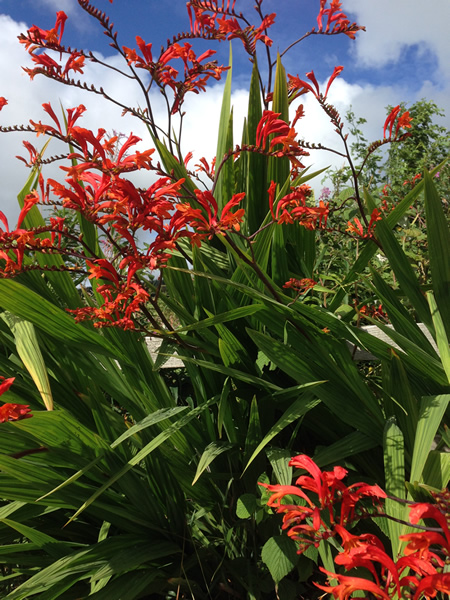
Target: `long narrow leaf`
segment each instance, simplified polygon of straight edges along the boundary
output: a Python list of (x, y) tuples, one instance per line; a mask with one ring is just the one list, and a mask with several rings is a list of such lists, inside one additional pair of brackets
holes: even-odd
[[(306, 394), (302, 396), (289, 407), (265, 436), (255, 449), (247, 463), (243, 473), (245, 472), (253, 461), (269, 442), (285, 428), (293, 422), (301, 418), (310, 410), (319, 404), (320, 400), (316, 398), (311, 394), (306, 393)], [(320, 385), (323, 382), (315, 382), (316, 385)]]
[(141, 450), (123, 467), (118, 471), (83, 504), (69, 520), (68, 523), (74, 520), (105, 491), (136, 465), (140, 463), (146, 456), (152, 452), (164, 442), (202, 412), (217, 402), (217, 398), (213, 398), (200, 406), (192, 410), (185, 416), (158, 435)]
[[(384, 449), (385, 490), (388, 495), (396, 497), (400, 499), (406, 500), (404, 446), (403, 435), (400, 429), (396, 424), (394, 419), (390, 419), (386, 424), (383, 443)], [(388, 519), (388, 525), (392, 547), (392, 552), (394, 559), (398, 555), (401, 544), (399, 537), (403, 532), (403, 526), (398, 522)], [(407, 508), (405, 511), (405, 505), (388, 498), (386, 501), (385, 509), (387, 514), (395, 519), (404, 520), (407, 515)]]
[(15, 338), (17, 352), (34, 382), (41, 396), (45, 406), (49, 410), (53, 410), (53, 398), (46, 367), (39, 345), (36, 335), (34, 327), (31, 323), (7, 312), (2, 315), (4, 319), (8, 324)]
[(421, 481), (422, 473), (435, 437), (450, 400), (450, 394), (442, 394), (442, 395), (423, 397), (421, 401), (418, 423), (412, 461), (410, 481), (413, 484)]
[(425, 170), (424, 177), (424, 193), (427, 224), (427, 237), (433, 288), (437, 305), (441, 313), (444, 326), (446, 329), (447, 337), (450, 337), (450, 303), (449, 299), (450, 287), (450, 254), (448, 250), (450, 247), (450, 231), (448, 226), (448, 222), (445, 216), (440, 197), (429, 173)]
[(436, 341), (443, 367), (447, 375), (448, 380), (450, 384), (450, 352), (449, 343), (445, 328), (444, 322), (439, 311), (432, 292), (427, 292), (426, 296), (429, 304), (436, 334)]

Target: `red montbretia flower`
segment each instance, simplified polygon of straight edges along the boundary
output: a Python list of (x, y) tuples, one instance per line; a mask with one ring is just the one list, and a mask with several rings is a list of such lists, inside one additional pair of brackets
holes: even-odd
[(9, 390), (15, 379), (14, 377), (10, 378), (5, 378), (0, 376), (0, 379), (3, 380), (0, 384), (0, 396), (4, 394), (5, 392)]
[(419, 583), (414, 594), (413, 600), (420, 600), (423, 596), (427, 599), (436, 597), (438, 592), (442, 592), (443, 594), (450, 595), (450, 573), (436, 573), (436, 574), (425, 576)]
[(0, 111), (2, 110), (4, 106), (8, 104), (8, 102), (6, 98), (2, 97), (0, 97)]
[[(325, 8), (328, 0), (320, 0), (320, 10), (317, 18), (318, 30), (319, 33), (330, 34), (338, 34), (342, 33), (346, 35), (351, 39), (355, 39), (355, 33), (360, 30), (365, 31), (364, 26), (359, 26), (355, 23), (350, 23), (349, 19), (341, 10), (341, 2), (337, 0), (331, 0), (330, 8)], [(324, 17), (327, 19), (325, 29), (323, 22)]]
[(276, 184), (272, 181), (268, 191), (269, 197), (269, 206), (273, 220), (280, 224), (286, 223), (291, 224), (296, 221), (304, 227), (311, 230), (316, 229), (325, 229), (329, 212), (329, 206), (321, 200), (318, 205), (312, 206), (307, 206), (306, 201), (311, 195), (312, 190), (309, 185), (304, 184), (291, 189), (291, 193), (279, 199), (276, 206), (276, 211), (274, 208), (276, 188)]
[(373, 237), (375, 225), (377, 221), (381, 220), (381, 215), (379, 209), (373, 209), (370, 220), (367, 228), (367, 232), (365, 232), (362, 224), (356, 216), (353, 220), (353, 223), (349, 221), (346, 231), (364, 239), (369, 239)]
[[(331, 471), (322, 471), (311, 458), (305, 455), (300, 455), (291, 459), (288, 465), (307, 471), (310, 475), (300, 475), (295, 481), (295, 485), (276, 485), (260, 484), (272, 494), (267, 504), (276, 509), (278, 513), (284, 513), (282, 529), (288, 529), (288, 535), (299, 543), (299, 553), (304, 552), (307, 547), (312, 544), (318, 546), (321, 540), (333, 537), (339, 532), (336, 526), (344, 527), (355, 519), (357, 505), (363, 497), (371, 497), (377, 500), (387, 496), (379, 486), (362, 483), (357, 483), (347, 486), (342, 482), (348, 471), (338, 466)], [(286, 496), (297, 496), (307, 501), (307, 505), (284, 504), (280, 501)], [(317, 500), (311, 500), (308, 491), (317, 496)]]
[[(0, 423), (20, 420), (32, 417), (31, 413), (30, 415), (31, 410), (28, 405), (25, 405), (13, 403), (4, 403), (0, 408)], [(0, 396), (7, 392), (16, 379), (14, 377), (6, 378), (0, 376), (1, 383), (0, 384)]]
[[(263, 149), (266, 147), (268, 136), (275, 134), (278, 136), (288, 135), (290, 129), (289, 125), (283, 120), (278, 118), (281, 114), (269, 110), (265, 110), (257, 127), (256, 136), (256, 145)], [(273, 146), (273, 142), (270, 147), (270, 150)]]
[(190, 225), (195, 231), (206, 235), (210, 238), (216, 234), (221, 234), (228, 230), (232, 230), (239, 231), (241, 222), (245, 212), (245, 208), (240, 208), (232, 214), (231, 210), (243, 200), (245, 193), (234, 194), (232, 198), (226, 203), (219, 216), (217, 202), (213, 195), (210, 191), (202, 191), (197, 189), (195, 192), (198, 203), (202, 206), (204, 210), (192, 207), (187, 203), (181, 203), (176, 206), (179, 216), (180, 222), (183, 221), (185, 225)]
[(4, 422), (21, 420), (32, 417), (31, 413), (30, 415), (31, 410), (28, 405), (17, 404), (13, 403), (6, 403), (0, 407), (0, 423)]
[(331, 579), (338, 579), (338, 585), (330, 585), (328, 586), (320, 585), (314, 582), (314, 585), (320, 589), (330, 594), (335, 598), (339, 600), (346, 600), (352, 597), (352, 594), (357, 591), (364, 591), (369, 592), (377, 598), (383, 598), (387, 600), (392, 600), (392, 597), (387, 594), (381, 587), (374, 582), (366, 579), (338, 574), (330, 572), (321, 567), (318, 568)]
[(344, 67), (342, 66), (336, 66), (328, 82), (324, 95), (321, 94), (318, 83), (313, 70), (305, 75), (310, 81), (311, 83), (302, 80), (297, 76), (288, 75), (289, 79), (289, 88), (290, 92), (295, 92), (299, 94), (309, 91), (318, 99), (325, 100), (328, 94), (331, 85), (338, 75), (343, 71)]
[(308, 278), (304, 278), (299, 280), (294, 278), (290, 278), (283, 286), (283, 288), (290, 288), (295, 290), (301, 293), (306, 293), (310, 289), (314, 288), (318, 283), (312, 279)]
[[(398, 105), (392, 109), (385, 122), (383, 130), (383, 139), (396, 139), (399, 133), (401, 128), (411, 128), (412, 117), (410, 117), (409, 111), (405, 111), (402, 115), (400, 105)], [(393, 135), (393, 131), (394, 125), (397, 120), (396, 128)]]
[[(450, 557), (450, 538), (448, 520), (448, 509), (450, 494), (446, 491), (433, 494), (436, 503), (415, 503), (410, 506), (410, 521), (413, 525), (424, 519), (432, 519), (439, 524), (441, 531), (429, 530), (422, 526), (422, 530), (399, 537), (406, 543), (402, 556), (394, 560), (386, 551), (380, 539), (375, 534), (365, 533), (355, 536), (346, 527), (366, 516), (371, 516), (366, 507), (356, 505), (365, 497), (372, 497), (374, 504), (387, 497), (385, 493), (379, 486), (365, 483), (357, 483), (347, 486), (342, 482), (348, 472), (339, 466), (330, 471), (322, 471), (311, 458), (302, 454), (291, 459), (289, 464), (309, 473), (296, 478), (294, 485), (277, 485), (261, 484), (271, 495), (266, 504), (284, 516), (282, 528), (298, 545), (298, 554), (302, 553), (311, 545), (318, 547), (321, 542), (331, 537), (340, 536), (342, 549), (334, 559), (336, 564), (344, 568), (349, 574), (333, 573), (320, 566), (320, 570), (328, 576), (329, 585), (313, 583), (319, 588), (339, 600), (354, 598), (356, 592), (366, 592), (364, 596), (378, 599), (407, 598), (414, 600), (429, 600), (436, 597), (438, 593), (448, 594), (450, 590), (450, 573), (446, 573), (444, 568)], [(358, 569), (364, 569), (370, 578), (352, 575)], [(290, 503), (282, 504), (284, 497)], [(379, 512), (379, 516), (387, 516)]]

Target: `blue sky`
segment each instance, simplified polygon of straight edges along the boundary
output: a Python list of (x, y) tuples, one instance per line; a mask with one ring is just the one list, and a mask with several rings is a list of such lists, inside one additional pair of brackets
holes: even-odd
[[(344, 36), (312, 36), (295, 48), (284, 59), (286, 70), (303, 78), (312, 68), (322, 86), (336, 65), (344, 65), (344, 71), (332, 86), (329, 98), (343, 114), (351, 104), (356, 115), (368, 119), (366, 134), (369, 139), (381, 138), (386, 106), (426, 98), (435, 102), (446, 111), (447, 117), (440, 123), (450, 128), (450, 77), (448, 24), (450, 20), (450, 0), (428, 0), (426, 7), (421, 0), (342, 0), (343, 9), (351, 20), (365, 26), (367, 31), (358, 33), (355, 42)], [(29, 118), (43, 119), (41, 104), (49, 100), (57, 107), (60, 100), (66, 108), (83, 102), (88, 108), (82, 125), (145, 135), (139, 125), (119, 116), (116, 110), (95, 97), (56, 84), (40, 76), (30, 83), (20, 68), (27, 64), (28, 57), (17, 41), (17, 34), (34, 24), (46, 29), (54, 26), (56, 10), (64, 10), (68, 15), (63, 41), (68, 45), (92, 50), (112, 65), (117, 63), (99, 24), (80, 9), (76, 0), (0, 0), (0, 96), (6, 97), (9, 103), (0, 114), (1, 124), (26, 123)], [(172, 35), (189, 29), (185, 0), (114, 0), (112, 5), (106, 0), (93, 0), (94, 5), (107, 12), (116, 26), (121, 44), (133, 47), (138, 34), (157, 49)], [(185, 127), (184, 152), (192, 150), (199, 156), (213, 157), (216, 142), (214, 132), (220, 108), (222, 84), (214, 84), (206, 94), (192, 97), (185, 105), (192, 117)], [(316, 25), (319, 0), (263, 0), (264, 13), (277, 12), (276, 24), (269, 30), (274, 43), (273, 55)], [(15, 196), (27, 176), (26, 169), (13, 157), (21, 152), (21, 134), (6, 134), (0, 145), (0, 175), (2, 179), (0, 194), (0, 209), (12, 218), (17, 215)], [(241, 130), (246, 104), (246, 93), (251, 67), (239, 41), (233, 41), (233, 100), (237, 133)], [(318, 111), (312, 98), (305, 97), (306, 118), (300, 122), (302, 138), (331, 145), (335, 144), (332, 128)], [(90, 66), (86, 75), (97, 83), (129, 100), (139, 101), (136, 90), (117, 79), (111, 71), (105, 74)], [(334, 157), (314, 155), (311, 159), (313, 166), (339, 165)], [(219, 63), (227, 63), (228, 44), (214, 44)], [(251, 15), (254, 0), (237, 0), (235, 8)], [(210, 43), (200, 42), (203, 51)]]

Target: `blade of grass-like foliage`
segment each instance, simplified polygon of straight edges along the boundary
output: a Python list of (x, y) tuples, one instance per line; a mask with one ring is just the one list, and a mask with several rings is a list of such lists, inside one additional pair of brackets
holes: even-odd
[(419, 412), (419, 419), (417, 427), (412, 460), (410, 480), (411, 484), (415, 484), (415, 482), (420, 482), (427, 459), (432, 446), (433, 441), (440, 426), (447, 407), (450, 400), (450, 394), (442, 394), (442, 395), (422, 397)]
[[(272, 111), (280, 114), (280, 118), (289, 124), (289, 110), (287, 80), (285, 70), (282, 64), (280, 55), (278, 53), (276, 67), (273, 96)], [(267, 189), (269, 188), (271, 181), (282, 186), (288, 178), (290, 169), (288, 157), (279, 157), (271, 156), (268, 161)], [(272, 137), (271, 138), (275, 137), (275, 133)]]
[(111, 600), (114, 598), (120, 598), (120, 600), (136, 600), (143, 597), (143, 592), (148, 590), (150, 585), (154, 580), (159, 578), (158, 569), (153, 569), (149, 571), (133, 571), (133, 585), (130, 586), (130, 573), (114, 578), (106, 587), (89, 596), (90, 600)]
[(198, 463), (196, 472), (193, 480), (191, 485), (194, 485), (201, 475), (209, 466), (214, 460), (218, 456), (223, 453), (230, 450), (235, 447), (235, 444), (228, 443), (224, 442), (211, 442), (205, 449), (202, 454)]
[[(253, 461), (269, 442), (286, 427), (296, 420), (300, 419), (302, 417), (310, 410), (320, 403), (319, 399), (314, 397), (314, 395), (306, 392), (306, 393), (296, 400), (283, 414), (258, 445), (252, 454), (245, 467), (243, 474), (245, 472)], [(310, 387), (315, 386), (319, 386), (323, 382), (315, 382), (309, 384)]]
[[(335, 296), (329, 306), (329, 311), (334, 312), (340, 305), (347, 292), (348, 287), (366, 267), (372, 258), (379, 250), (378, 246), (372, 241), (368, 241), (360, 253), (358, 258), (342, 282), (340, 288)], [(386, 218), (386, 223), (391, 229), (395, 227), (400, 220), (423, 191), (424, 187), (424, 182), (420, 181), (398, 204)], [(446, 161), (444, 161), (431, 171), (431, 175), (435, 175), (442, 168)]]
[[(394, 418), (390, 418), (387, 422), (385, 427), (383, 439), (384, 459), (385, 483), (385, 490), (388, 495), (402, 499), (406, 499), (405, 474), (404, 441), (402, 432), (396, 423)], [(401, 545), (399, 537), (403, 532), (403, 525), (388, 518), (388, 526), (392, 548), (392, 554), (394, 558), (398, 556)], [(396, 519), (404, 520), (407, 515), (407, 509), (405, 505), (389, 498), (385, 500), (385, 510), (388, 515)]]
[(124, 433), (113, 442), (110, 446), (113, 449), (130, 437), (148, 427), (152, 426), (165, 420), (173, 417), (188, 408), (185, 406), (178, 406), (171, 408), (163, 408), (154, 412), (146, 417), (141, 421), (132, 426)]
[(424, 350), (430, 354), (433, 358), (437, 358), (436, 352), (427, 337), (408, 312), (399, 300), (397, 295), (392, 289), (374, 269), (371, 269), (372, 280), (374, 284), (374, 288), (378, 294), (380, 301), (387, 312), (390, 320), (395, 330), (409, 339)]
[[(326, 540), (321, 540), (318, 549), (321, 560), (325, 569), (333, 573), (335, 568), (333, 557), (333, 553), (332, 548), (336, 547), (337, 543), (333, 538)], [(335, 585), (337, 582), (337, 580), (330, 578), (331, 585)]]
[(0, 281), (0, 307), (23, 319), (32, 323), (44, 332), (55, 338), (67, 343), (82, 344), (95, 349), (99, 352), (102, 350), (128, 363), (127, 357), (123, 356), (119, 348), (115, 347), (99, 334), (75, 323), (74, 319), (62, 310), (15, 280), (4, 279)]
[(283, 389), (278, 386), (246, 372), (219, 364), (209, 362), (205, 360), (182, 356), (182, 360), (185, 362), (190, 362), (201, 367), (211, 370), (241, 381), (255, 385), (262, 389), (267, 389), (275, 391), (280, 391)]
[(277, 225), (272, 231), (272, 278), (277, 285), (281, 286), (289, 280), (289, 275), (288, 258), (286, 250), (287, 244), (286, 232), (284, 227)]
[[(32, 419), (26, 419), (13, 423), (14, 429), (30, 435), (41, 444), (44, 446), (59, 447), (65, 447), (75, 453), (86, 455), (87, 451), (93, 456), (102, 449), (106, 450), (109, 448), (109, 444), (99, 436), (90, 428), (82, 423), (78, 417), (73, 415), (66, 410), (60, 408), (56, 411), (40, 411), (35, 413)], [(120, 430), (125, 428), (124, 424), (120, 424)]]
[(56, 539), (43, 532), (40, 531), (34, 527), (30, 527), (22, 523), (8, 519), (1, 519), (1, 522), (15, 530), (23, 536), (27, 538), (43, 551), (55, 558), (60, 558), (72, 551), (70, 544)]
[(423, 480), (427, 482), (427, 486), (433, 487), (436, 491), (440, 491), (446, 488), (450, 479), (450, 454), (446, 452), (432, 450), (429, 454), (423, 473)]
[[(232, 73), (232, 47), (230, 43), (229, 58), (229, 68), (226, 79), (224, 89), (219, 123), (216, 156), (216, 168), (220, 165), (224, 156), (233, 146), (228, 146), (230, 129), (231, 95)], [(224, 186), (224, 182), (229, 174), (225, 165), (222, 169), (217, 178), (215, 190), (215, 196), (219, 209), (223, 208), (225, 204), (230, 198), (226, 198), (227, 186)], [(227, 163), (233, 162), (232, 157)]]
[(246, 433), (244, 451), (244, 461), (248, 458), (255, 449), (258, 443), (261, 441), (262, 435), (259, 411), (258, 402), (256, 396), (253, 396), (250, 407), (250, 413)]
[[(276, 339), (255, 331), (248, 331), (250, 335), (259, 349), (275, 364), (296, 381), (323, 381), (322, 385), (317, 388), (316, 394), (337, 417), (352, 427), (363, 431), (370, 437), (377, 437), (384, 422), (381, 410), (376, 400), (369, 390), (365, 389), (356, 372), (351, 372), (356, 369), (347, 348), (344, 355), (339, 341), (332, 344), (324, 336), (320, 343), (316, 338), (311, 342), (290, 328), (289, 333), (289, 344), (283, 344)], [(334, 362), (338, 352), (342, 353), (342, 367)]]
[(187, 269), (186, 271), (187, 264), (185, 258), (172, 257), (170, 261), (170, 268), (166, 268), (164, 272), (164, 280), (167, 290), (167, 295), (172, 296), (181, 302), (184, 308), (192, 315), (197, 316), (196, 298), (192, 278)]
[(450, 254), (448, 249), (450, 248), (450, 233), (447, 220), (444, 213), (440, 197), (429, 173), (425, 170), (424, 177), (424, 193), (427, 228), (427, 238), (433, 289), (437, 304), (441, 313), (444, 326), (446, 330), (447, 337), (450, 337), (450, 303), (449, 299), (450, 285)]
[(174, 178), (177, 180), (184, 179), (183, 187), (194, 197), (194, 191), (197, 187), (191, 180), (183, 163), (173, 156), (167, 148), (166, 145), (152, 135), (151, 131), (149, 129), (149, 134), (150, 134), (163, 164), (168, 173), (173, 172)]
[[(289, 278), (288, 255), (286, 251), (288, 231), (286, 227), (276, 226), (272, 231), (272, 277), (279, 285), (283, 285)], [(280, 118), (287, 123), (289, 122), (289, 111), (287, 81), (286, 74), (279, 54), (278, 56), (275, 77), (273, 97), (273, 111), (280, 114)], [(267, 190), (272, 181), (282, 187), (290, 178), (290, 167), (288, 158), (271, 156), (268, 160), (267, 181)]]
[[(109, 445), (111, 449), (115, 448), (127, 439), (148, 427), (152, 426), (165, 420), (171, 418), (180, 412), (186, 410), (188, 407), (176, 407), (172, 408), (164, 408), (156, 411), (131, 427)], [(102, 452), (95, 459), (91, 461), (78, 471), (69, 477), (61, 484), (38, 499), (40, 501), (70, 484), (76, 481), (85, 474), (102, 460), (106, 454), (106, 449), (104, 448)]]
[(436, 341), (443, 367), (446, 373), (449, 382), (450, 384), (450, 351), (448, 339), (443, 320), (437, 306), (433, 293), (430, 290), (426, 295), (430, 308), (436, 335)]
[(291, 453), (288, 449), (272, 448), (267, 448), (266, 453), (267, 457), (271, 465), (278, 484), (283, 485), (291, 485), (292, 479), (293, 468), (288, 464), (291, 457)]
[[(195, 309), (196, 312), (194, 313), (199, 321), (203, 316), (203, 311), (206, 311), (209, 316), (220, 313), (221, 311), (218, 304), (223, 305), (217, 292), (217, 286), (212, 285), (203, 278), (199, 277), (194, 277), (193, 282)], [(192, 256), (193, 262), (192, 266), (194, 271), (203, 270), (204, 268), (204, 264), (201, 258), (201, 251), (197, 248), (193, 248)], [(204, 334), (208, 335), (214, 333), (205, 331)], [(212, 243), (214, 243), (218, 240), (213, 240)]]
[(313, 456), (314, 462), (321, 468), (329, 465), (333, 466), (348, 457), (370, 450), (378, 445), (377, 441), (373, 438), (371, 438), (359, 431), (354, 431), (336, 442), (325, 448), (321, 448)]
[[(220, 184), (220, 191), (216, 185), (216, 195), (220, 195), (221, 201), (218, 201), (218, 206), (222, 208), (226, 203), (232, 197), (235, 190), (235, 166), (234, 157), (229, 157), (224, 164), (219, 174)], [(228, 124), (228, 127), (225, 147), (227, 152), (233, 149), (234, 145), (233, 136), (233, 108), (231, 108)]]
[(180, 419), (158, 435), (142, 449), (123, 467), (118, 471), (87, 500), (76, 512), (69, 520), (68, 523), (72, 522), (75, 519), (90, 505), (105, 491), (136, 465), (140, 463), (143, 459), (157, 448), (174, 434), (204, 411), (217, 402), (218, 399), (214, 397), (203, 404), (193, 409), (185, 416)]
[[(405, 353), (402, 357), (405, 363), (409, 363), (425, 376), (433, 380), (440, 385), (447, 385), (446, 375), (442, 365), (441, 361), (432, 357), (419, 346), (412, 342), (406, 337), (400, 334), (393, 329), (378, 321), (376, 323), (377, 327), (396, 343)], [(369, 335), (367, 338), (362, 331), (358, 334), (361, 340), (365, 339), (365, 346), (374, 354), (381, 357), (377, 352), (378, 343), (374, 341), (375, 336)], [(371, 342), (373, 339), (373, 347)]]
[(18, 501), (13, 501), (15, 502), (10, 502), (9, 504), (5, 505), (0, 508), (0, 520), (5, 519), (12, 514), (25, 506), (27, 506), (27, 503)]
[[(25, 185), (19, 193), (17, 198), (20, 208), (22, 209), (24, 205), (24, 201), (26, 196), (36, 189), (39, 181), (40, 169), (35, 166), (31, 171), (29, 176), (26, 181)], [(23, 222), (26, 228), (40, 227), (46, 224), (37, 206), (35, 204), (28, 212)], [(42, 149), (39, 156), (42, 157), (46, 148), (50, 142), (50, 138), (45, 144)], [(58, 255), (55, 259), (59, 262), (61, 259)]]
[(1, 315), (10, 328), (16, 342), (17, 353), (34, 382), (37, 388), (47, 410), (53, 410), (53, 399), (46, 367), (39, 345), (34, 328), (32, 324), (8, 312), (5, 312)]
[(418, 402), (411, 388), (410, 380), (405, 370), (402, 360), (402, 354), (393, 351), (387, 374), (384, 391), (392, 397), (393, 401), (389, 407), (385, 401), (385, 411), (388, 416), (392, 415), (396, 418), (396, 422), (405, 438), (408, 457), (412, 456), (418, 420)]
[(253, 314), (264, 308), (263, 304), (253, 304), (253, 305), (235, 308), (223, 313), (209, 317), (194, 324), (175, 329), (175, 333), (179, 333), (189, 331), (195, 331), (227, 322), (236, 320)]
[[(267, 189), (265, 184), (266, 180), (266, 158), (258, 153), (247, 152), (246, 193), (245, 203), (247, 227), (249, 235), (258, 230), (263, 222), (268, 211), (268, 204)], [(257, 60), (255, 56), (250, 84), (248, 110), (247, 130), (248, 132), (248, 143), (252, 145), (256, 144), (256, 134), (257, 128), (262, 116), (261, 95), (259, 83)]]
[[(385, 255), (389, 261), (390, 267), (398, 280), (401, 292), (406, 295), (412, 304), (420, 320), (427, 325), (428, 328), (432, 327), (432, 321), (428, 305), (409, 260), (385, 219), (382, 218), (376, 225), (376, 237), (381, 242), (383, 249)], [(365, 198), (371, 212), (375, 208), (375, 201), (367, 191), (365, 191)]]
[(39, 346), (34, 327), (31, 323), (13, 315), (5, 311), (1, 316), (8, 324), (15, 339), (17, 352), (28, 372), (32, 378), (48, 411), (53, 409), (53, 399), (46, 366)]
[[(75, 308), (81, 306), (81, 301), (80, 296), (70, 275), (67, 271), (57, 272), (46, 271), (46, 277), (60, 297), (65, 301), (70, 308)], [(56, 253), (36, 253), (36, 258), (39, 264), (44, 267), (54, 267), (58, 269), (65, 265), (61, 256)], [(37, 187), (40, 171), (33, 169), (23, 188), (18, 195), (18, 201), (21, 209), (24, 205), (25, 197)], [(30, 210), (25, 217), (23, 223), (27, 229), (41, 227), (45, 226), (45, 222), (36, 204)], [(40, 153), (41, 157), (50, 140), (48, 140), (44, 146)], [(40, 235), (46, 237), (50, 238), (50, 233)]]
[(96, 544), (85, 550), (75, 552), (56, 561), (26, 581), (8, 595), (4, 600), (25, 600), (31, 595), (39, 594), (49, 600), (55, 599), (81, 579), (89, 579), (96, 576), (103, 577), (107, 574), (126, 573), (137, 569), (146, 562), (180, 552), (176, 545), (166, 541), (144, 540), (140, 536), (124, 535), (119, 535)]
[[(231, 331), (223, 323), (218, 322), (215, 327), (219, 336), (218, 340), (218, 344), (220, 355), (225, 366), (236, 366), (242, 369), (247, 368), (248, 370), (252, 370), (252, 362), (248, 355), (248, 351), (245, 347)], [(259, 310), (264, 309), (264, 305), (259, 305)], [(205, 308), (205, 312), (209, 315), (210, 313)]]

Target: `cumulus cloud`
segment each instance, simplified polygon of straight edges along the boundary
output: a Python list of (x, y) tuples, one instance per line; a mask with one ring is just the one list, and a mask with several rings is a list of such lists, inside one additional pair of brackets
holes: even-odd
[(450, 77), (450, 63), (448, 59), (449, 50), (448, 37), (448, 24), (450, 20), (450, 2), (444, 2), (440, 0), (430, 0), (425, 4), (420, 0), (377, 0), (377, 2), (363, 2), (359, 0), (346, 0), (345, 9), (355, 15), (358, 23), (370, 25), (365, 34), (356, 37), (356, 57), (365, 65), (377, 67), (382, 67), (393, 61), (397, 61), (405, 49), (412, 46), (417, 46), (419, 51), (431, 50), (437, 57), (440, 71), (449, 81)]
[[(50, 118), (40, 106), (45, 102), (50, 102), (57, 115), (61, 115), (61, 104), (65, 109), (83, 104), (87, 109), (78, 124), (96, 131), (100, 126), (110, 133), (117, 132), (127, 136), (132, 132), (143, 139), (137, 148), (151, 147), (152, 143), (146, 127), (137, 119), (127, 115), (123, 117), (121, 108), (106, 101), (102, 96), (87, 92), (74, 87), (62, 85), (38, 75), (32, 82), (20, 66), (31, 66), (31, 61), (17, 40), (17, 36), (28, 28), (26, 24), (16, 22), (6, 15), (0, 15), (0, 27), (2, 34), (0, 41), (0, 64), (1, 84), (0, 95), (6, 97), (8, 102), (0, 114), (0, 122), (3, 126), (27, 124), (29, 119), (49, 124)], [(215, 84), (204, 94), (188, 95), (184, 107), (186, 114), (183, 125), (183, 153), (194, 152), (193, 164), (203, 156), (210, 161), (216, 153), (218, 124), (224, 84)], [(30, 133), (1, 133), (0, 144), (0, 175), (2, 183), (0, 190), (0, 208), (13, 223), (19, 212), (17, 197), (30, 172), (21, 161), (17, 160), (16, 155), (27, 156), (27, 152), (22, 145), (22, 140), (26, 139), (39, 148), (46, 141)], [(95, 83), (97, 89), (103, 87), (105, 91), (125, 105), (142, 106), (143, 98), (135, 81), (121, 77), (116, 71), (106, 69), (97, 64), (87, 63), (84, 80)], [(247, 92), (235, 89), (232, 100), (236, 126), (236, 139), (240, 140), (244, 115), (247, 108)], [(161, 95), (156, 91), (151, 100), (156, 122), (165, 125), (167, 121), (165, 104)], [(153, 175), (145, 171), (140, 171), (132, 176), (138, 185), (147, 186), (152, 182)], [(124, 68), (120, 57), (103, 57), (98, 54), (98, 58), (115, 68)], [(44, 176), (60, 179), (62, 174), (55, 164), (44, 168)], [(65, 150), (52, 139), (45, 156), (53, 156)], [(174, 128), (178, 132), (178, 125), (175, 119)]]
[[(0, 114), (0, 124), (5, 125), (25, 123), (30, 119), (47, 122), (49, 118), (41, 108), (42, 103), (50, 101), (56, 112), (60, 114), (60, 102), (65, 109), (83, 103), (88, 109), (79, 124), (96, 131), (100, 127), (128, 135), (131, 131), (144, 139), (139, 149), (152, 145), (147, 130), (139, 121), (129, 116), (121, 117), (121, 109), (105, 101), (101, 96), (58, 84), (39, 75), (31, 82), (19, 65), (30, 66), (29, 58), (17, 41), (17, 36), (28, 28), (26, 24), (16, 22), (8, 16), (0, 14), (0, 96), (5, 96), (9, 103)], [(366, 34), (356, 38), (356, 56), (360, 63), (380, 68), (397, 58), (407, 44), (423, 42), (439, 57), (438, 66), (445, 63), (443, 45), (446, 38), (443, 34), (443, 23), (450, 20), (438, 17), (434, 34), (428, 34), (428, 16), (418, 18), (415, 0), (398, 0), (394, 3), (380, 0), (376, 3), (346, 0), (346, 7), (359, 22), (371, 24)], [(407, 99), (413, 101), (422, 97), (431, 98), (450, 113), (448, 88), (449, 82), (439, 87), (431, 79), (423, 83), (413, 97), (405, 81), (394, 85), (375, 85), (368, 83), (350, 83), (345, 80), (345, 71), (332, 85), (328, 100), (337, 107), (343, 117), (350, 104), (356, 115), (367, 119), (365, 134), (369, 140), (380, 139), (385, 116), (385, 107)], [(194, 162), (203, 156), (210, 160), (215, 154), (223, 84), (214, 84), (205, 93), (188, 96), (184, 106), (186, 117), (183, 126), (183, 153), (194, 151)], [(13, 222), (19, 213), (16, 197), (28, 175), (25, 165), (13, 157), (26, 154), (21, 144), (24, 137), (36, 144), (36, 138), (32, 134), (13, 133), (0, 136), (0, 208)], [(306, 140), (341, 150), (340, 142), (327, 116), (323, 113), (312, 95), (308, 94), (302, 98), (307, 116), (298, 123), (299, 136)], [(89, 62), (86, 68), (86, 80), (91, 81), (127, 105), (142, 105), (143, 99), (135, 82), (121, 77), (113, 70), (107, 70)], [(246, 90), (234, 89), (232, 97), (235, 143), (240, 142), (244, 117), (247, 110), (248, 98)], [(344, 160), (332, 153), (313, 152), (303, 162), (314, 170), (328, 166), (341, 167)], [(152, 98), (156, 121), (166, 123), (166, 112), (162, 97), (156, 93)], [(142, 186), (149, 185), (149, 172), (139, 172), (136, 176), (137, 183)], [(120, 57), (102, 57), (110, 66), (121, 68)], [(55, 165), (45, 171), (46, 176), (61, 178), (61, 173)], [(52, 140), (46, 155), (57, 154), (60, 150)], [(64, 8), (59, 0), (40, 0), (45, 4)], [(312, 183), (317, 193), (321, 189), (320, 176)], [(438, 0), (430, 0), (430, 5), (439, 4), (442, 11), (448, 9)], [(386, 24), (386, 14), (390, 15), (391, 28)], [(401, 6), (407, 6), (409, 10), (400, 11)], [(412, 12), (419, 24), (413, 22)], [(426, 13), (431, 15), (433, 11), (427, 8)], [(321, 90), (326, 82), (320, 81)]]
[[(0, 95), (8, 99), (8, 105), (4, 107), (0, 115), (0, 123), (4, 126), (27, 124), (29, 119), (49, 123), (49, 117), (43, 112), (41, 105), (45, 102), (50, 102), (56, 113), (61, 114), (60, 104), (66, 108), (84, 104), (90, 109), (82, 125), (96, 130), (101, 126), (108, 130), (117, 129), (121, 110), (111, 106), (106, 108), (101, 98), (71, 87), (66, 87), (38, 75), (32, 82), (20, 66), (31, 66), (31, 61), (17, 41), (17, 36), (28, 28), (24, 23), (17, 23), (8, 16), (0, 14), (0, 28), (2, 35), (0, 42), (0, 62), (1, 84)], [(0, 175), (2, 182), (0, 190), (0, 209), (12, 220), (18, 213), (18, 209), (16, 197), (29, 174), (25, 166), (14, 157), (27, 154), (22, 145), (22, 140), (27, 139), (38, 147), (42, 138), (38, 139), (30, 133), (2, 133), (0, 141)], [(107, 71), (103, 74), (97, 65), (89, 65), (87, 70), (89, 78), (108, 89), (118, 88), (117, 76)], [(120, 83), (120, 97), (135, 100), (134, 87), (126, 81)], [(56, 154), (62, 150), (53, 140), (47, 151), (46, 156)], [(124, 131), (136, 130), (136, 123), (131, 124), (129, 118), (124, 120)], [(49, 170), (52, 177), (60, 173), (52, 166)]]

